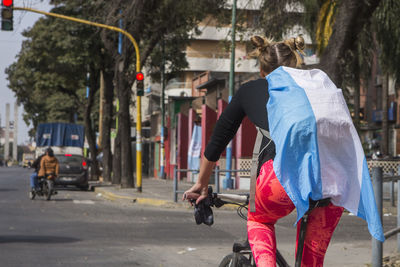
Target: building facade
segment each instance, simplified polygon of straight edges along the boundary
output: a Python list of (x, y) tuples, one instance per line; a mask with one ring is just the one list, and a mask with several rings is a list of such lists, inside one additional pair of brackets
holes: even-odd
[[(229, 48), (230, 42), (231, 25), (220, 25), (215, 17), (207, 17), (198, 26), (201, 33), (193, 36), (185, 51), (189, 66), (173, 79), (167, 81), (164, 102), (166, 106), (165, 119), (166, 132), (165, 147), (165, 174), (160, 173), (160, 153), (161, 114), (160, 110), (161, 96), (161, 85), (147, 80), (144, 86), (150, 88), (142, 99), (142, 123), (149, 128), (148, 138), (144, 138), (144, 149), (147, 155), (143, 155), (144, 161), (151, 162), (148, 170), (143, 170), (150, 176), (172, 179), (174, 175), (174, 168), (181, 169), (188, 169), (188, 153), (191, 147), (193, 132), (196, 125), (201, 127), (201, 156), (210, 137), (217, 119), (229, 101), (229, 78), (231, 55)], [(260, 8), (263, 1), (259, 0), (237, 0), (238, 11), (243, 12), (246, 18), (243, 27), (248, 30), (236, 34), (235, 47), (235, 68), (234, 91), (238, 90), (241, 84), (253, 79), (259, 78), (259, 67), (256, 60), (248, 57), (248, 53), (253, 49), (249, 41), (251, 36), (257, 34), (262, 35), (262, 33), (254, 29), (261, 12)], [(233, 143), (232, 169), (250, 169), (250, 158), (257, 131), (250, 121), (246, 118), (239, 129)], [(296, 27), (287, 34), (292, 38), (302, 33), (306, 43), (306, 56), (304, 60), (306, 64), (313, 64), (318, 62), (310, 39), (300, 27)], [(234, 177), (234, 187), (244, 189), (249, 187), (249, 172), (243, 172)], [(195, 173), (178, 173), (178, 178), (194, 182), (196, 178)], [(221, 170), (226, 167), (225, 151), (218, 163)], [(132, 113), (136, 119), (136, 110), (132, 108)], [(231, 12), (228, 6), (226, 12)]]

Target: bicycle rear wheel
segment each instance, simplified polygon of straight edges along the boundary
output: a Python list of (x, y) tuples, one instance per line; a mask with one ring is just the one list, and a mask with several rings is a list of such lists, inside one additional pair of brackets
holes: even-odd
[(225, 256), (222, 260), (219, 265), (219, 267), (252, 267), (251, 263), (245, 256), (241, 255), (239, 255), (238, 263), (234, 266), (232, 263), (234, 255), (233, 253), (230, 254)]

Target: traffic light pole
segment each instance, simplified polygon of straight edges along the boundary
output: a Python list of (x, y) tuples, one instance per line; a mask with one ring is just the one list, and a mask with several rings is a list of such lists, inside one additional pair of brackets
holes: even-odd
[(13, 0), (2, 0), (1, 3), (1, 30), (6, 31), (13, 31)]
[[(132, 43), (135, 49), (136, 57), (136, 73), (139, 73), (141, 69), (140, 62), (140, 56), (138, 44), (131, 34), (117, 27), (89, 21), (59, 14), (56, 13), (46, 12), (30, 8), (20, 7), (13, 7), (13, 10), (27, 11), (41, 14), (54, 17), (76, 22), (93, 26), (103, 28), (121, 33), (125, 35)], [(140, 193), (142, 190), (142, 153), (141, 118), (141, 96), (137, 95), (137, 107), (136, 138), (136, 168), (137, 188)]]

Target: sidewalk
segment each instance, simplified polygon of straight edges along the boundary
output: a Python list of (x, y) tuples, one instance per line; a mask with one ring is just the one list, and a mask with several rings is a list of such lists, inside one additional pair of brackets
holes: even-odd
[[(90, 186), (97, 195), (112, 201), (120, 201), (156, 206), (167, 206), (171, 207), (176, 206), (186, 207), (188, 203), (181, 201), (182, 193), (178, 193), (178, 201), (174, 203), (174, 187), (173, 180), (167, 179), (166, 180), (157, 178), (142, 178), (142, 192), (138, 192), (137, 188), (120, 188), (120, 186), (112, 185), (110, 183), (92, 182), (91, 181)], [(178, 191), (184, 191), (190, 188), (193, 184), (188, 182), (180, 181), (178, 183)], [(221, 190), (223, 193), (246, 193), (245, 190)]]
[[(181, 201), (182, 193), (178, 193), (178, 201), (174, 203), (174, 189), (173, 180), (169, 179), (151, 178), (142, 178), (142, 192), (138, 192), (136, 188), (122, 188), (118, 185), (112, 185), (109, 183), (103, 182), (90, 182), (90, 188), (100, 196), (111, 201), (123, 201), (125, 202), (142, 204), (154, 206), (170, 206), (168, 207), (177, 206), (186, 207), (188, 203)], [(393, 207), (388, 199), (389, 195), (385, 194), (386, 199), (383, 203), (383, 214), (389, 214), (397, 217), (397, 207)], [(178, 191), (184, 191), (190, 188), (194, 184), (184, 181), (178, 181)], [(248, 191), (231, 189), (225, 190), (221, 188), (221, 192), (226, 193), (248, 193)], [(396, 206), (397, 204), (397, 195), (396, 197)]]

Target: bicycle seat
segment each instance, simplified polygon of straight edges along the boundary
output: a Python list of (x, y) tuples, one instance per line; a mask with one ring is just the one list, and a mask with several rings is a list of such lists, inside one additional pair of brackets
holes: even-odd
[(323, 198), (325, 199), (315, 200), (310, 199), (309, 204), (309, 208), (306, 214), (307, 214), (313, 210), (315, 208), (328, 206), (331, 202), (331, 198)]

